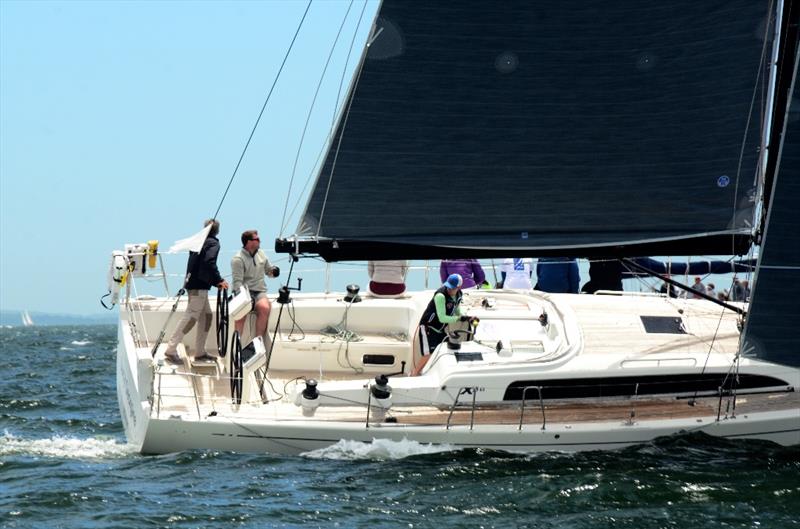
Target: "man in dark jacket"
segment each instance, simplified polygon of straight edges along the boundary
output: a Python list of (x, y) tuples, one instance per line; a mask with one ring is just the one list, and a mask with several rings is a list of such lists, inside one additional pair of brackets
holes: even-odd
[(552, 293), (578, 293), (580, 280), (578, 264), (574, 258), (560, 257), (543, 257), (538, 260), (536, 268), (537, 278), (537, 283), (534, 288), (537, 290)]
[(205, 222), (205, 226), (212, 225), (200, 252), (191, 252), (187, 263), (186, 282), (184, 287), (188, 293), (188, 305), (185, 313), (169, 341), (165, 354), (166, 361), (176, 364), (183, 363), (177, 353), (177, 346), (188, 332), (199, 322), (197, 329), (194, 356), (195, 361), (212, 361), (216, 360), (205, 351), (205, 344), (211, 326), (212, 314), (208, 299), (208, 294), (211, 287), (215, 286), (219, 289), (228, 289), (228, 283), (221, 277), (216, 263), (220, 248), (219, 242), (216, 237), (219, 230), (219, 222), (214, 219), (210, 219)]
[(623, 291), (622, 276), (624, 270), (621, 262), (616, 259), (600, 259), (591, 261), (589, 271), (590, 280), (582, 287), (582, 292), (592, 294), (599, 290)]

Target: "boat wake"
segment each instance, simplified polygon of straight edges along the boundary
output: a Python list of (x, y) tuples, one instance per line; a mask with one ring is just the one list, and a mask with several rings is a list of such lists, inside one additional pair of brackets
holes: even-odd
[(118, 439), (101, 437), (84, 439), (78, 438), (57, 436), (41, 439), (30, 439), (20, 438), (6, 432), (0, 438), (0, 456), (25, 455), (70, 459), (105, 459), (126, 457), (136, 453), (132, 445), (125, 443), (120, 443)]
[(417, 455), (446, 452), (456, 450), (452, 446), (444, 444), (439, 445), (425, 444), (405, 439), (400, 441), (395, 441), (384, 439), (374, 439), (370, 444), (356, 441), (342, 440), (328, 447), (304, 453), (302, 456), (314, 459), (349, 460), (391, 460), (404, 458)]

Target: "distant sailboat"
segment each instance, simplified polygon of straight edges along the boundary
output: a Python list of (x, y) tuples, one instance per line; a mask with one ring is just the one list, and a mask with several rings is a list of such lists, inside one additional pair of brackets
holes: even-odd
[(35, 324), (34, 323), (30, 315), (27, 310), (26, 310), (22, 312), (21, 317), (22, 321), (22, 325), (26, 327), (32, 326)]

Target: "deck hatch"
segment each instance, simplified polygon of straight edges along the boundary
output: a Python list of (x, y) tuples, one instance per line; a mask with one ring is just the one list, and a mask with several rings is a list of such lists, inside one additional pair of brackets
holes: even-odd
[(464, 362), (483, 361), (483, 355), (479, 352), (455, 352), (454, 354), (457, 362)]
[(681, 318), (673, 316), (640, 316), (642, 322), (647, 333), (672, 334), (686, 334), (686, 332)]

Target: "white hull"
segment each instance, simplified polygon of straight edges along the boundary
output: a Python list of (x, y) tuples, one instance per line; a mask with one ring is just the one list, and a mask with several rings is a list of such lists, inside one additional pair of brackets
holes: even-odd
[[(660, 437), (700, 431), (713, 436), (732, 439), (761, 439), (784, 445), (800, 444), (800, 426), (795, 412), (781, 413), (765, 413), (716, 421), (714, 416), (702, 419), (637, 422), (630, 426), (623, 422), (578, 424), (574, 425), (554, 424), (544, 429), (533, 427), (520, 431), (514, 426), (476, 428), (472, 430), (465, 426), (444, 427), (401, 426), (389, 424), (373, 424), (368, 428), (362, 423), (332, 423), (313, 421), (270, 420), (235, 423), (225, 418), (213, 418), (203, 421), (188, 421), (173, 419), (147, 419), (146, 433), (142, 441), (132, 440), (143, 453), (166, 453), (192, 449), (288, 454), (297, 454), (330, 446), (342, 440), (365, 442), (381, 439), (396, 441), (410, 440), (423, 444), (444, 445), (455, 448), (479, 447), (519, 452), (611, 450), (648, 442)], [(794, 421), (794, 429), (785, 429)]]
[[(617, 327), (609, 330), (626, 349), (613, 348), (587, 321), (597, 324), (613, 312), (656, 313), (659, 306), (671, 310), (676, 302), (659, 298), (629, 298), (598, 296), (542, 296), (531, 294), (480, 293), (471, 297), (492, 295), (509, 306), (493, 315), (472, 304), (486, 329), (515, 334), (520, 347), (509, 356), (502, 356), (481, 344), (465, 343), (462, 352), (482, 351), (483, 362), (462, 362), (441, 348), (420, 377), (392, 376), (393, 404), (388, 414), (398, 422), (381, 422), (372, 414), (367, 425), (367, 402), (371, 402), (366, 385), (374, 374), (397, 372), (402, 360), (413, 363), (417, 354), (411, 336), (404, 342), (379, 340), (370, 344), (370, 332), (392, 315), (389, 331), (414, 327), (428, 292), (403, 300), (367, 300), (349, 309), (348, 325), (363, 334), (363, 342), (345, 344), (321, 338), (311, 331), (339, 321), (344, 306), (336, 296), (311, 295), (295, 300), (296, 320), (306, 330), (303, 340), (290, 340), (291, 322), (282, 321), (264, 394), (272, 401), (262, 404), (252, 371), (245, 370), (243, 403), (231, 403), (227, 358), (209, 370), (187, 364), (174, 368), (149, 358), (153, 340), (144, 340), (142, 328), (159, 331), (173, 300), (152, 300), (121, 309), (117, 366), (118, 398), (128, 440), (144, 453), (163, 453), (192, 449), (203, 449), (294, 454), (329, 446), (343, 440), (365, 442), (380, 439), (462, 447), (483, 447), (519, 452), (599, 450), (620, 448), (679, 433), (701, 431), (712, 436), (766, 440), (785, 445), (800, 444), (800, 400), (794, 388), (800, 387), (799, 370), (747, 359), (739, 361), (739, 377), (773, 377), (785, 384), (765, 391), (754, 389), (740, 392), (735, 407), (731, 394), (719, 398), (707, 395), (695, 409), (672, 396), (640, 394), (633, 397), (579, 398), (579, 415), (558, 412), (568, 399), (547, 400), (547, 381), (606, 379), (630, 375), (655, 377), (670, 373), (678, 378), (728, 372), (736, 347), (735, 320), (722, 322), (723, 333), (712, 341), (716, 352), (708, 355), (709, 339), (702, 334), (704, 313), (716, 324), (720, 314), (715, 307), (693, 300), (685, 302), (699, 314), (688, 335), (642, 335), (638, 346), (630, 328), (618, 334), (626, 318), (617, 316)], [(530, 379), (544, 386), (543, 398), (528, 399), (521, 428), (516, 418), (522, 403), (504, 397), (511, 382)], [(290, 380), (298, 374), (320, 379), (320, 406), (308, 416), (296, 402), (303, 383)], [(515, 299), (522, 299), (536, 317), (542, 304), (551, 316), (551, 327), (531, 326), (530, 314), (512, 310)], [(470, 396), (460, 399), (455, 418), (447, 425), (456, 387), (476, 387), (476, 407), (470, 407)], [(364, 365), (363, 354), (389, 353), (396, 358), (392, 365)], [(510, 322), (542, 335), (538, 341), (504, 325)], [(343, 346), (356, 353), (343, 362)], [(609, 312), (597, 311), (597, 303), (609, 304)], [(583, 312), (588, 308), (597, 315), (586, 321)], [(646, 412), (645, 402), (664, 410)], [(366, 370), (363, 374), (352, 373), (351, 366)], [(130, 320), (139, 335), (135, 341)]]

